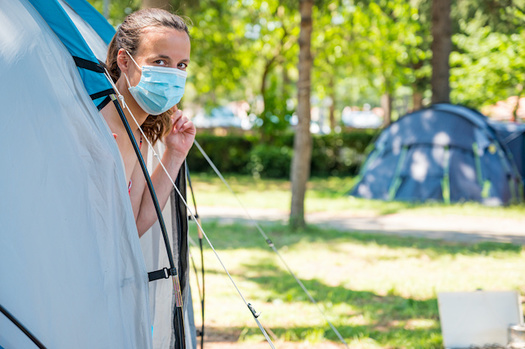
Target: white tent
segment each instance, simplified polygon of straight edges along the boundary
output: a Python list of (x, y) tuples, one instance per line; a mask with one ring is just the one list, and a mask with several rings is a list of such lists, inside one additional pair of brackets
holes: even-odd
[[(154, 296), (149, 307), (148, 274), (150, 267), (162, 267), (165, 259), (158, 246), (161, 242), (158, 233), (152, 232), (142, 244), (149, 247), (145, 260), (136, 229), (125, 181), (122, 160), (110, 131), (90, 97), (93, 93), (83, 82), (84, 73), (77, 68), (71, 54), (33, 5), (43, 6), (43, 2), (24, 0), (0, 0), (0, 98), (2, 103), (1, 144), (4, 150), (0, 156), (4, 168), (0, 191), (0, 305), (48, 348), (144, 348), (172, 346), (172, 321), (161, 326), (162, 320), (172, 316), (172, 307), (162, 313)], [(0, 348), (35, 348), (35, 344), (4, 315), (0, 314)], [(62, 2), (63, 6), (97, 58), (101, 56), (97, 35), (74, 11)], [(171, 282), (163, 279), (155, 287), (155, 295), (164, 294), (171, 307)], [(152, 326), (158, 324), (154, 331), (156, 337), (152, 341)], [(51, 14), (53, 20), (61, 17)], [(192, 336), (186, 340), (191, 344)]]

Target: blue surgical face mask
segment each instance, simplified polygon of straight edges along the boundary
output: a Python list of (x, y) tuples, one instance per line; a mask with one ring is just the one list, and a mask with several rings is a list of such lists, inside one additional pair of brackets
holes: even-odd
[(171, 68), (156, 66), (143, 66), (140, 68), (131, 55), (126, 51), (135, 64), (142, 72), (140, 82), (135, 86), (131, 86), (127, 76), (125, 75), (129, 87), (128, 90), (142, 109), (149, 114), (154, 115), (159, 115), (176, 105), (181, 99), (184, 93), (187, 72), (176, 68)]

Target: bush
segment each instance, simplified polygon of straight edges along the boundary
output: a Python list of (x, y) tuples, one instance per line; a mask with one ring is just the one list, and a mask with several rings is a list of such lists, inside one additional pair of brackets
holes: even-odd
[[(216, 136), (208, 134), (199, 134), (196, 139), (220, 171), (226, 173), (250, 174), (255, 177), (276, 178), (289, 178), (291, 161), (293, 154), (293, 134), (287, 134), (276, 139), (270, 144), (262, 144), (259, 137), (248, 135), (240, 135)], [(372, 142), (378, 131), (374, 130), (357, 130), (346, 133), (329, 135), (314, 135), (313, 140), (311, 171), (312, 176), (353, 175), (357, 174), (361, 165), (365, 159), (367, 146)], [(213, 172), (213, 170), (196, 147), (193, 147), (188, 156), (188, 166), (191, 171), (200, 172)]]
[[(226, 173), (230, 173), (249, 174), (247, 166), (250, 159), (250, 152), (255, 142), (250, 136), (217, 136), (205, 134), (197, 136), (197, 141), (220, 171)], [(214, 172), (204, 157), (195, 145), (193, 146), (188, 155), (187, 160), (188, 166), (191, 171), (200, 172)]]
[(250, 161), (247, 165), (252, 175), (256, 178), (289, 178), (290, 174), (290, 168), (293, 152), (292, 148), (284, 146), (280, 147), (263, 144), (261, 144), (252, 149), (250, 157)]

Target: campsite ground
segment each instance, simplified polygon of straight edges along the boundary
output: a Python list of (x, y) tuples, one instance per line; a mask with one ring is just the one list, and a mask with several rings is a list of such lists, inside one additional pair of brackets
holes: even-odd
[[(255, 237), (254, 221), (259, 222), (270, 236), (293, 269), (324, 308), (330, 308), (330, 316), (354, 349), (405, 348), (442, 348), (437, 301), (437, 293), (442, 291), (512, 289), (525, 293), (525, 207), (489, 208), (475, 204), (445, 206), (441, 204), (413, 204), (355, 199), (343, 196), (351, 179), (346, 178), (313, 179), (306, 202), (307, 221), (315, 228), (295, 233), (286, 228), (289, 200), (289, 182), (279, 180), (258, 180), (236, 176), (228, 181), (245, 206), (253, 222), (219, 181), (205, 175), (194, 178), (199, 212), (204, 228), (242, 289), (263, 313), (263, 323), (275, 333), (275, 347), (284, 349), (315, 348), (343, 348), (312, 306), (296, 287), (264, 242)], [(204, 250), (207, 267), (207, 312), (205, 349), (268, 348), (231, 286), (209, 250)], [(197, 314), (199, 305), (194, 303)]]
[[(307, 220), (312, 224), (323, 226), (329, 226), (345, 232), (366, 232), (405, 237), (410, 237), (441, 240), (460, 243), (473, 244), (486, 241), (490, 242), (509, 243), (515, 245), (525, 245), (525, 218), (513, 217), (499, 217), (446, 214), (416, 214), (405, 211), (386, 215), (376, 215), (368, 213), (328, 212), (318, 212), (307, 215)], [(254, 343), (239, 341), (240, 331), (229, 332), (211, 327), (208, 331), (205, 347), (209, 349), (234, 349), (247, 348), (260, 349), (270, 347), (264, 342)], [(223, 207), (199, 207), (199, 214), (205, 218), (204, 222), (215, 221), (225, 225), (241, 223), (250, 224), (254, 223), (234, 209)], [(284, 209), (248, 209), (253, 219), (259, 222), (273, 222), (278, 224), (286, 221), (287, 213)], [(344, 346), (334, 342), (311, 343), (277, 340), (274, 343), (277, 348), (288, 349), (299, 349), (306, 348), (321, 349), (344, 348)], [(358, 343), (353, 343), (351, 348), (371, 348), (371, 346), (362, 346)]]
[[(473, 243), (483, 241), (512, 243), (525, 245), (525, 216), (521, 218), (515, 217), (506, 217), (474, 216), (451, 214), (425, 214), (404, 212), (382, 215), (366, 212), (337, 211), (325, 212), (321, 211), (311, 213), (306, 216), (307, 223), (334, 228), (344, 231), (352, 231), (369, 232), (435, 239), (450, 241)], [(242, 222), (250, 224), (250, 219), (242, 212), (234, 208), (224, 207), (199, 207), (199, 214), (209, 220), (218, 220), (224, 223)], [(256, 208), (248, 211), (252, 218), (257, 221), (285, 223), (288, 218), (288, 211), (279, 209), (264, 209)]]

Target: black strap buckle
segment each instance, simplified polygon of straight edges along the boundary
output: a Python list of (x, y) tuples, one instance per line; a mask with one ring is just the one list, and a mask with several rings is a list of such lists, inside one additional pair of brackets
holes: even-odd
[(155, 281), (161, 279), (168, 279), (172, 274), (172, 272), (167, 267), (163, 267), (165, 268), (156, 271), (150, 272), (148, 274), (149, 282)]

